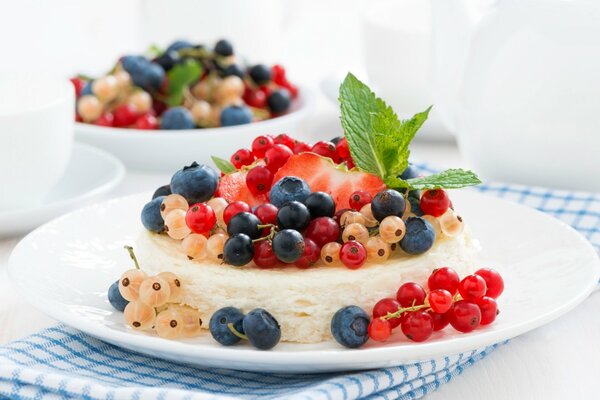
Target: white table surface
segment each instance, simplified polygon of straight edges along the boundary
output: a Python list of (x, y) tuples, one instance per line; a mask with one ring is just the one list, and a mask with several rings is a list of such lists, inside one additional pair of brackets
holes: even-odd
[[(499, 348), (486, 358), (477, 363), (451, 382), (442, 386), (438, 391), (427, 398), (437, 400), (494, 399), (585, 399), (598, 398), (597, 380), (600, 369), (600, 295), (597, 291), (581, 305), (565, 316), (543, 327), (514, 339), (509, 344)], [(6, 266), (10, 253), (20, 238), (0, 240), (0, 345), (57, 323), (29, 305), (7, 279)], [(441, 166), (465, 166), (455, 143), (415, 143), (412, 147), (414, 157), (427, 160)], [(124, 181), (110, 196), (119, 196), (153, 189), (167, 182), (170, 176), (129, 171)], [(320, 98), (319, 112), (311, 128), (312, 132), (328, 132), (327, 137), (332, 137), (340, 133), (335, 108)]]

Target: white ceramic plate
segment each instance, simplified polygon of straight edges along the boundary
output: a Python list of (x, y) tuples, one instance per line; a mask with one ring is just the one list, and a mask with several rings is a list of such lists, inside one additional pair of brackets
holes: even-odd
[(118, 157), (128, 168), (149, 171), (170, 172), (180, 169), (194, 160), (200, 163), (210, 163), (210, 156), (228, 154), (240, 147), (249, 147), (254, 137), (263, 134), (288, 133), (299, 139), (307, 138), (306, 125), (314, 105), (314, 96), (308, 88), (300, 87), (298, 98), (294, 100), (289, 113), (279, 117), (254, 123), (228, 127), (186, 130), (158, 130), (152, 131), (132, 129), (102, 127), (90, 124), (75, 123), (75, 132), (77, 140), (99, 147)]
[(40, 202), (37, 206), (31, 206), (26, 208), (0, 211), (0, 237), (4, 236), (15, 235), (29, 231), (60, 215), (90, 203), (111, 190), (123, 179), (125, 172), (124, 166), (117, 158), (101, 150), (85, 144), (75, 143), (73, 147), (72, 157), (62, 178)]
[(133, 332), (124, 325), (122, 314), (111, 309), (106, 297), (107, 288), (127, 269), (133, 267), (122, 245), (133, 243), (141, 228), (139, 220), (140, 209), (150, 196), (138, 195), (113, 200), (76, 211), (47, 224), (29, 235), (16, 247), (10, 259), (9, 274), (26, 298), (36, 307), (56, 319), (108, 342), (150, 355), (193, 364), (245, 370), (283, 372), (317, 372), (385, 367), (457, 353), (506, 340), (545, 324), (570, 310), (585, 299), (597, 284), (600, 276), (600, 262), (594, 249), (585, 239), (570, 227), (544, 214), (516, 204), (468, 191), (453, 194), (453, 200), (484, 247), (480, 266), (492, 266), (504, 275), (506, 289), (499, 302), (502, 313), (493, 325), (468, 334), (461, 334), (449, 328), (437, 333), (427, 342), (416, 344), (396, 336), (395, 340), (384, 344), (370, 343), (362, 349), (352, 350), (343, 348), (333, 341), (310, 345), (281, 343), (272, 351), (258, 351), (246, 345), (222, 347), (206, 333), (199, 338), (173, 341), (162, 339), (152, 334)]

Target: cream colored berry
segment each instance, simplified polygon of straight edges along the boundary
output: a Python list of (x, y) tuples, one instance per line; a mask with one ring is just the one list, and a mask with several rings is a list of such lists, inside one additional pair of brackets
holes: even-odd
[(379, 226), (379, 233), (381, 237), (385, 242), (390, 243), (396, 243), (400, 241), (405, 235), (406, 231), (406, 227), (404, 221), (400, 218), (396, 216), (386, 216), (381, 222)]
[(100, 101), (105, 102), (109, 102), (116, 98), (118, 94), (119, 89), (117, 80), (113, 75), (109, 75), (96, 79), (92, 84), (92, 91), (97, 97)]
[(98, 119), (102, 115), (103, 109), (102, 103), (98, 99), (95, 95), (84, 95), (79, 98), (77, 104), (77, 112), (85, 122), (92, 122)]
[(187, 224), (185, 220), (186, 215), (186, 211), (179, 209), (175, 209), (170, 212), (164, 219), (165, 226), (165, 230), (170, 237), (174, 239), (179, 240), (183, 239), (189, 235), (191, 231)]
[(152, 109), (152, 100), (151, 96), (147, 92), (140, 90), (133, 92), (129, 97), (128, 103), (133, 105), (140, 114), (146, 113)]
[(209, 121), (211, 113), (211, 108), (210, 104), (206, 101), (202, 100), (197, 100), (199, 101), (195, 101), (191, 107), (191, 112), (194, 119), (197, 125), (206, 125)]
[(369, 203), (370, 204), (366, 204), (361, 208), (360, 212), (364, 218), (364, 225), (367, 227), (375, 227), (378, 223), (378, 222), (374, 217), (372, 213), (371, 204)]
[(368, 260), (372, 262), (385, 262), (389, 258), (391, 250), (390, 245), (383, 240), (380, 236), (373, 236), (375, 237), (370, 237), (365, 246), (367, 251)]

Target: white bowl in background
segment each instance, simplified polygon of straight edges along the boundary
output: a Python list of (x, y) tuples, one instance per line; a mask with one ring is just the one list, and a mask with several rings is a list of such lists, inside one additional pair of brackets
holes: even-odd
[(298, 98), (293, 101), (290, 112), (282, 116), (267, 120), (238, 126), (183, 130), (146, 130), (104, 127), (77, 122), (75, 128), (77, 140), (99, 147), (117, 156), (127, 167), (132, 169), (159, 172), (173, 172), (194, 161), (201, 163), (209, 163), (211, 154), (227, 159), (238, 148), (249, 148), (254, 137), (263, 134), (271, 134), (288, 133), (299, 139), (307, 138), (306, 125), (315, 101), (312, 92), (305, 87), (300, 87)]

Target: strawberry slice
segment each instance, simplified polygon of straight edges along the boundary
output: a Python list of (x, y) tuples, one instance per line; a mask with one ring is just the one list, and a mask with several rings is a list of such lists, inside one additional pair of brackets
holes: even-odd
[(332, 196), (336, 204), (336, 209), (350, 208), (349, 203), (349, 199), (352, 193), (357, 190), (364, 190), (368, 192), (373, 196), (387, 187), (380, 178), (372, 174), (356, 171), (348, 171), (344, 165), (337, 165), (332, 162), (331, 159), (322, 157), (316, 154), (307, 152), (295, 155), (289, 158), (287, 162), (281, 167), (275, 175), (273, 181), (274, 183), (286, 176), (295, 176), (305, 180), (313, 192), (320, 191), (328, 193)]
[(218, 188), (215, 196), (219, 196), (227, 200), (228, 202), (241, 201), (245, 202), (252, 207), (268, 202), (268, 196), (265, 194), (254, 196), (247, 187), (246, 182), (247, 169), (243, 169), (236, 172), (222, 176), (220, 179)]

